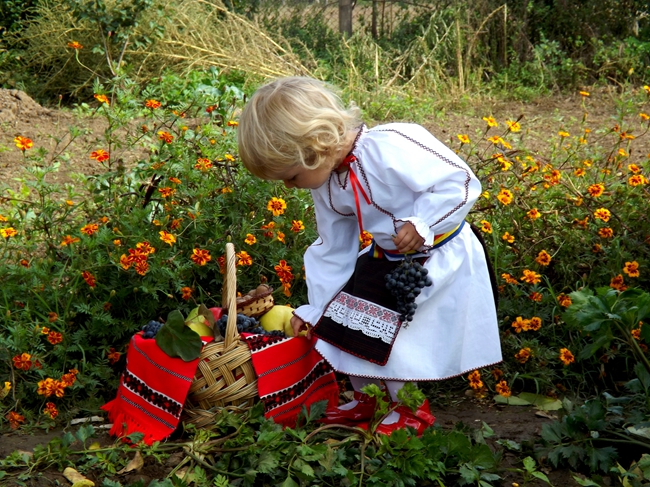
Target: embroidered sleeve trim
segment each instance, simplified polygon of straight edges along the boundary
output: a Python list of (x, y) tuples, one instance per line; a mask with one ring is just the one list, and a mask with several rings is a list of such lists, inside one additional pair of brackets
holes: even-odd
[(399, 329), (399, 314), (391, 310), (353, 296), (347, 293), (341, 292), (337, 296), (329, 305), (324, 315), (325, 316), (340, 324), (353, 330), (362, 332), (363, 334), (372, 338), (378, 339), (387, 344), (392, 344)]

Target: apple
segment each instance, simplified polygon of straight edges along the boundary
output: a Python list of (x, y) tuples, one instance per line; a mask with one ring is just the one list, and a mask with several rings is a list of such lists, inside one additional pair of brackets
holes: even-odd
[(204, 314), (200, 313), (200, 309), (198, 307), (191, 311), (185, 321), (186, 325), (200, 336), (214, 337), (214, 332), (210, 325), (208, 318), (205, 317)]
[[(262, 315), (259, 319), (260, 325), (267, 331), (280, 330), (284, 332), (287, 337), (294, 337), (293, 330), (291, 326), (291, 319), (293, 315), (294, 308), (282, 305), (274, 305), (271, 309)], [(306, 331), (304, 331), (299, 334), (302, 336), (306, 335)]]

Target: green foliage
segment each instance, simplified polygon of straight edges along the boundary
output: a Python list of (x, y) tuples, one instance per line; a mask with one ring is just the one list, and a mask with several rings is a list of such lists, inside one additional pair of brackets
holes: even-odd
[(155, 339), (157, 344), (165, 353), (171, 357), (179, 357), (186, 361), (190, 361), (199, 357), (202, 347), (202, 342), (200, 336), (185, 325), (185, 319), (180, 311), (175, 310), (170, 312), (165, 323), (157, 333)]

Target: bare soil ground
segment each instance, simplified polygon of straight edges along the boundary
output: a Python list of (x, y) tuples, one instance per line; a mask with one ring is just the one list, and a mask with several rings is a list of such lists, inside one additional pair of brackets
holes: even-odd
[[(67, 182), (71, 172), (89, 175), (98, 171), (97, 163), (89, 158), (90, 152), (97, 149), (106, 123), (99, 117), (78, 117), (68, 110), (41, 107), (25, 93), (15, 90), (0, 90), (0, 165), (3, 181), (9, 183), (23, 173), (23, 154), (15, 147), (13, 139), (20, 135), (34, 140), (34, 150), (45, 149), (49, 152), (67, 152), (70, 156), (69, 162), (56, 177), (62, 182)], [(589, 124), (592, 128), (612, 127), (616, 122), (617, 94), (607, 89), (592, 91), (592, 96), (585, 100), (578, 94), (539, 99), (530, 103), (510, 102), (493, 102), (466, 109), (462, 112), (449, 111), (425, 124), (440, 140), (458, 147), (457, 134), (467, 134), (471, 137), (485, 129), (484, 116), (493, 115), (501, 124), (498, 130), (505, 129), (503, 121), (520, 119), (523, 135), (528, 139), (526, 145), (529, 149), (543, 151), (548, 139), (557, 135), (558, 129), (576, 133), (586, 110)], [(503, 406), (458, 394), (433, 408), (439, 425), (446, 430), (462, 425), (478, 430), (486, 422), (496, 433), (488, 440), (494, 447), (497, 440), (510, 440), (518, 443), (533, 442), (538, 438), (543, 424), (552, 420), (531, 407)], [(60, 435), (61, 431), (27, 434), (20, 431), (0, 435), (0, 459), (17, 450), (31, 452), (36, 445), (43, 444)], [(176, 455), (163, 464), (147, 461), (141, 470), (116, 478), (125, 486), (142, 479), (145, 486), (150, 480), (164, 477), (181, 459)], [(57, 469), (51, 469), (37, 474), (24, 485), (33, 486), (67, 485), (68, 483)], [(502, 464), (510, 469), (501, 485), (525, 484), (516, 455), (506, 452)], [(542, 465), (554, 486), (579, 486), (569, 470), (552, 470)], [(70, 144), (70, 126), (80, 127), (83, 134)], [(637, 151), (646, 154), (650, 151), (647, 145), (638, 144)], [(546, 485), (538, 479), (527, 481), (528, 486)], [(101, 443), (110, 444), (113, 440), (102, 432)]]

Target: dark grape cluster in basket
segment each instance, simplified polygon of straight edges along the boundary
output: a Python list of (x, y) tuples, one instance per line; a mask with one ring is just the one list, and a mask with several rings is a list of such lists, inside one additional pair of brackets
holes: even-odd
[(150, 339), (155, 337), (157, 333), (164, 324), (154, 320), (150, 320), (146, 325), (144, 325), (142, 329), (143, 333), (143, 338)]
[(397, 300), (397, 312), (400, 313), (400, 321), (408, 323), (412, 320), (417, 308), (415, 300), (423, 288), (432, 285), (432, 281), (428, 275), (428, 270), (421, 265), (418, 261), (407, 256), (402, 263), (391, 272), (385, 275), (386, 287)]
[[(285, 337), (284, 331), (279, 330), (267, 331), (262, 328), (257, 319), (238, 313), (237, 316), (237, 329), (238, 333), (246, 333), (261, 334)], [(223, 314), (217, 321), (216, 323), (222, 336), (225, 336), (228, 316), (227, 314)]]

